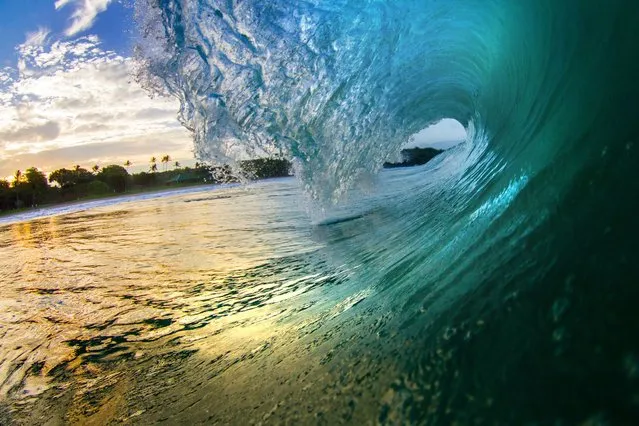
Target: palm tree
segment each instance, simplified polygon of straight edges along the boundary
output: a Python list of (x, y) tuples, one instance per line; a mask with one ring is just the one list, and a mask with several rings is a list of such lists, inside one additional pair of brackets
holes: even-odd
[(92, 167), (92, 171), (96, 174), (97, 174), (100, 168), (100, 166), (96, 164)]
[[(132, 166), (132, 162), (129, 160), (127, 160), (124, 164), (125, 169), (126, 167), (127, 173), (129, 172), (129, 168)], [(126, 179), (125, 181), (125, 192), (126, 190)]]
[(174, 165), (176, 169), (180, 167), (180, 165), (179, 161), (176, 161), (174, 164)]
[(171, 159), (169, 155), (167, 154), (162, 157), (161, 161), (164, 165), (164, 171), (166, 171), (168, 164), (169, 163)]
[(18, 190), (18, 188), (20, 184), (24, 179), (23, 172), (22, 174), (21, 170), (17, 170), (14, 175), (14, 178), (13, 187), (16, 188), (16, 207), (21, 207), (22, 201), (21, 203), (20, 196), (20, 190)]
[(151, 172), (156, 172), (157, 170), (157, 163), (156, 165), (157, 160), (155, 156), (153, 156), (150, 161), (151, 165), (150, 168)]
[(24, 180), (24, 176), (21, 170), (17, 170), (14, 175), (14, 179), (13, 184), (14, 188), (17, 188), (19, 184), (23, 182)]

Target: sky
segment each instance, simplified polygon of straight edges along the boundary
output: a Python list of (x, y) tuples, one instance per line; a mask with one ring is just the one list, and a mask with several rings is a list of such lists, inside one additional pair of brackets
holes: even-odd
[[(129, 159), (133, 164), (132, 171), (147, 170), (151, 156), (160, 157), (167, 154), (184, 165), (194, 163), (191, 136), (177, 121), (178, 102), (173, 99), (149, 96), (132, 78), (132, 30), (135, 24), (129, 0), (0, 0), (0, 178), (13, 175), (16, 171), (35, 166), (48, 173), (62, 167), (122, 164)], [(409, 145), (444, 147), (464, 138), (465, 132), (455, 120), (445, 120), (437, 125), (416, 135)]]
[(465, 140), (466, 136), (466, 131), (462, 124), (453, 119), (443, 119), (437, 123), (424, 129), (413, 136), (409, 142), (405, 146), (405, 148), (420, 147), (432, 147), (440, 149), (447, 149)]
[(0, 0), (0, 177), (13, 175), (16, 170), (35, 166), (47, 172), (63, 167), (120, 164), (129, 159), (134, 165), (133, 170), (148, 170), (150, 157), (168, 154), (175, 160), (185, 163), (193, 163), (192, 142), (190, 135), (177, 121), (178, 101), (165, 98), (151, 98), (132, 80), (131, 29), (134, 24), (131, 8), (117, 0)]

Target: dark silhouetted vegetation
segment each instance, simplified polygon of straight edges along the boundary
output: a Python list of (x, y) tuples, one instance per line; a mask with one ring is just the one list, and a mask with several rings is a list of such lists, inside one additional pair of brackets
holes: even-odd
[[(209, 166), (198, 162), (194, 168), (180, 166), (179, 162), (173, 162), (173, 170), (168, 170), (171, 158), (168, 154), (161, 158), (164, 171), (158, 172), (156, 156), (151, 158), (149, 172), (129, 174), (128, 170), (133, 164), (128, 160), (122, 165), (109, 165), (101, 168), (97, 165), (92, 166), (90, 171), (77, 165), (70, 169), (63, 168), (52, 172), (48, 177), (41, 170), (31, 167), (24, 172), (17, 170), (12, 181), (0, 180), (0, 211), (36, 207), (40, 205), (73, 201), (88, 198), (97, 198), (116, 194), (135, 193), (164, 188), (168, 186), (184, 186), (208, 183), (212, 184), (234, 182), (238, 180), (230, 166)], [(288, 160), (277, 158), (263, 158), (254, 160), (243, 161), (239, 163), (239, 174), (249, 179), (259, 179), (290, 176), (291, 164)]]
[(401, 151), (402, 162), (398, 163), (384, 163), (384, 168), (389, 168), (408, 167), (421, 165), (425, 164), (444, 151), (433, 148), (417, 148), (405, 149)]

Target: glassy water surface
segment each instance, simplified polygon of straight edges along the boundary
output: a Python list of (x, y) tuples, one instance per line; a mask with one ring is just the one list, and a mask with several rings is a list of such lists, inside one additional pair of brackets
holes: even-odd
[[(121, 420), (166, 411), (176, 415), (188, 405), (211, 398), (201, 388), (235, 363), (255, 357), (269, 348), (275, 336), (290, 328), (281, 321), (293, 312), (313, 306), (314, 298), (291, 306), (286, 300), (308, 293), (311, 289), (335, 283), (338, 278), (320, 271), (319, 243), (311, 237), (311, 226), (295, 181), (287, 179), (256, 184), (250, 188), (218, 188), (128, 203), (118, 203), (73, 213), (8, 224), (0, 228), (0, 281), (2, 288), (0, 319), (0, 390), (7, 418), (56, 421)], [(208, 389), (221, 391), (222, 382)]]

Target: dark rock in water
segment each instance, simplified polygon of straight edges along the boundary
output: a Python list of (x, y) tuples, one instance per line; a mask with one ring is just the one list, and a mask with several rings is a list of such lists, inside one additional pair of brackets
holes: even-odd
[(391, 163), (387, 162), (382, 166), (385, 168), (389, 168), (408, 167), (422, 165), (427, 163), (433, 158), (444, 151), (433, 148), (417, 148), (406, 149), (402, 150), (401, 153), (403, 161), (400, 163)]

